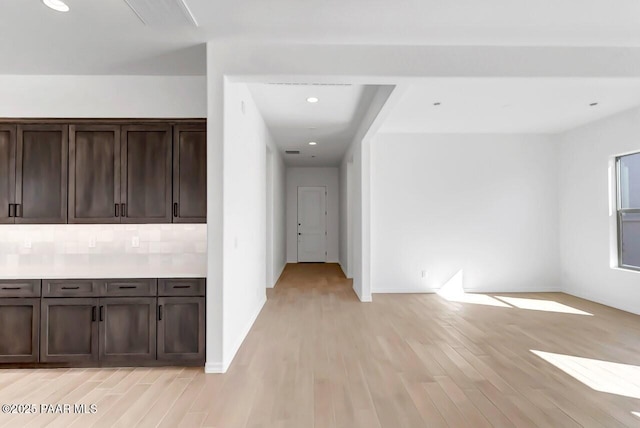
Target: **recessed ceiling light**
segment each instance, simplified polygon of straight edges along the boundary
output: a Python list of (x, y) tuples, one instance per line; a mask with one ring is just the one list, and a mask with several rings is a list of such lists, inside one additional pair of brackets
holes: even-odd
[(313, 142), (309, 142), (308, 144), (313, 146), (317, 145), (317, 142), (311, 141)]
[(68, 5), (66, 4), (61, 0), (43, 0), (43, 3), (50, 8), (57, 11), (62, 12), (67, 12), (70, 10)]
[(598, 105), (598, 102), (592, 102), (594, 103), (590, 103), (589, 106), (593, 107)]
[(307, 102), (312, 103), (316, 103), (320, 100), (316, 97), (309, 97), (308, 99), (307, 97)]

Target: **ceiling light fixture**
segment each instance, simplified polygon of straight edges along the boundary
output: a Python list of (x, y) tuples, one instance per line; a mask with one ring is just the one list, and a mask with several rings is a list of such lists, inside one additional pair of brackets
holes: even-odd
[(309, 97), (308, 99), (307, 97), (307, 102), (310, 103), (316, 103), (320, 100), (316, 97)]
[(440, 102), (436, 102), (432, 104), (435, 106), (439, 106), (442, 104)]
[(594, 103), (590, 103), (589, 106), (593, 107), (598, 105), (598, 102), (592, 102)]
[(68, 5), (62, 1), (60, 0), (42, 0), (45, 5), (52, 9), (56, 11), (63, 12), (68, 12), (70, 9)]
[(312, 142), (307, 143), (310, 145), (313, 146), (317, 145), (317, 142), (312, 141)]

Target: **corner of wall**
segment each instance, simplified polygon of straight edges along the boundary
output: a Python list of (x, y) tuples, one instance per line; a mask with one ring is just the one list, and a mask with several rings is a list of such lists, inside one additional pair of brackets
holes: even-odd
[[(250, 317), (233, 344), (229, 351), (223, 350), (223, 361), (218, 367), (214, 364), (213, 368), (221, 368), (221, 373), (225, 373), (228, 369), (233, 361), (241, 346), (256, 321), (266, 302), (266, 295), (256, 307), (251, 317)], [(206, 365), (205, 367), (205, 373), (206, 371)]]
[(204, 370), (206, 374), (223, 374), (227, 372), (228, 367), (225, 367), (222, 362), (206, 362)]

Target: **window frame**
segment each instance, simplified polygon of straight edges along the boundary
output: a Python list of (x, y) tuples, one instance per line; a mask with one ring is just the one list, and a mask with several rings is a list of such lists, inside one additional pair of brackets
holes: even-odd
[(622, 216), (627, 213), (632, 214), (640, 214), (640, 208), (622, 208), (622, 200), (621, 171), (620, 164), (623, 157), (640, 154), (640, 152), (634, 152), (621, 155), (615, 157), (615, 166), (616, 210), (616, 217), (617, 253), (617, 268), (640, 272), (640, 266), (626, 265), (623, 263), (622, 220)]

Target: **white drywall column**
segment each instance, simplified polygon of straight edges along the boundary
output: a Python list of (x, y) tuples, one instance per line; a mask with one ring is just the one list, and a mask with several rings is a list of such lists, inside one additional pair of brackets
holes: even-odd
[(206, 321), (207, 325), (206, 334), (207, 357), (205, 372), (217, 373), (223, 371), (223, 230), (223, 167), (224, 117), (224, 78), (213, 57), (209, 52), (212, 47), (208, 45), (207, 66), (208, 73), (207, 78), (208, 108), (207, 121), (207, 237), (208, 244)]

